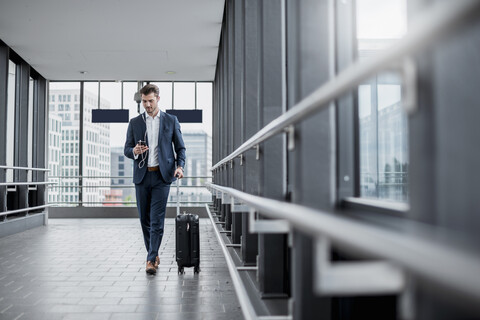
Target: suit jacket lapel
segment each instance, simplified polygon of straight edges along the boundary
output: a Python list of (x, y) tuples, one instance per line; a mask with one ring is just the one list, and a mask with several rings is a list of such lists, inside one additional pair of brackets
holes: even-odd
[(142, 130), (142, 134), (145, 138), (146, 141), (145, 141), (148, 146), (148, 134), (146, 134), (147, 129), (146, 126), (146, 117), (147, 117), (146, 113), (143, 113), (143, 115), (141, 115), (142, 119), (142, 123), (141, 126)]
[(165, 119), (165, 113), (161, 111), (159, 111), (160, 113), (160, 120), (158, 136), (158, 144), (160, 147), (162, 136), (163, 138), (163, 134)]

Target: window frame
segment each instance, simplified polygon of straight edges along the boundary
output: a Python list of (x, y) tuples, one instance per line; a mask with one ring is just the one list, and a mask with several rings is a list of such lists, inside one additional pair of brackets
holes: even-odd
[[(371, 198), (361, 197), (360, 185), (360, 132), (358, 86), (351, 92), (336, 100), (337, 169), (336, 176), (336, 202), (341, 208), (345, 209), (347, 214), (371, 212), (400, 217), (405, 217), (410, 209), (409, 204), (410, 198), (404, 203)], [(336, 40), (335, 61), (335, 70), (336, 74), (358, 61), (356, 14), (356, 0), (335, 2), (335, 28), (334, 35)], [(364, 81), (368, 83), (372, 81)]]

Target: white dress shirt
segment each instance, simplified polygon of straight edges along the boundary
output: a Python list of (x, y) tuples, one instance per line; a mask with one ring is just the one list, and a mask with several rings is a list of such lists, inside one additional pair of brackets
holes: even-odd
[[(160, 115), (161, 111), (159, 111), (155, 117), (151, 117), (144, 111), (144, 117), (146, 125), (146, 131), (148, 138), (148, 145), (149, 149), (147, 166), (150, 167), (159, 166), (158, 157), (158, 138), (160, 123)], [(134, 154), (134, 159), (138, 159), (139, 155)]]
[(158, 139), (160, 123), (160, 109), (156, 116), (152, 117), (145, 113), (146, 119), (146, 124), (148, 140), (149, 153), (148, 154), (148, 167), (154, 167), (159, 165), (158, 156)]

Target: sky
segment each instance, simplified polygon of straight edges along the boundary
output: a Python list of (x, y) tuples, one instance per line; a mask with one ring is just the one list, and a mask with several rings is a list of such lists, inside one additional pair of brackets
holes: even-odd
[(362, 39), (394, 39), (401, 38), (407, 31), (407, 7), (406, 0), (357, 0), (356, 4), (357, 8), (357, 38)]

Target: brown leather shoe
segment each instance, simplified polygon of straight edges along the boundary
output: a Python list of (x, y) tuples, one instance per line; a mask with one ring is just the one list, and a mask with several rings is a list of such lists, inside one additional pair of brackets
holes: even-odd
[(154, 265), (155, 269), (158, 269), (158, 267), (160, 263), (160, 260), (158, 255), (155, 260)]
[(154, 267), (154, 263), (150, 262), (152, 261), (147, 261), (146, 266), (146, 273), (153, 275), (156, 274), (156, 268)]

